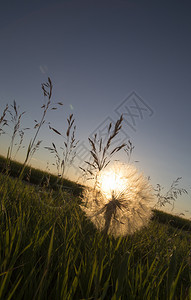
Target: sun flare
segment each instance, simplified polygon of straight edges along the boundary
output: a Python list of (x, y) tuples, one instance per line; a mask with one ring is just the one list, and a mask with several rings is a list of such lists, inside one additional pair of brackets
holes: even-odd
[(126, 189), (128, 184), (123, 175), (120, 171), (117, 173), (113, 170), (109, 170), (111, 171), (102, 172), (98, 177), (99, 187), (101, 191), (109, 201), (111, 198), (113, 194), (118, 194), (122, 191)]

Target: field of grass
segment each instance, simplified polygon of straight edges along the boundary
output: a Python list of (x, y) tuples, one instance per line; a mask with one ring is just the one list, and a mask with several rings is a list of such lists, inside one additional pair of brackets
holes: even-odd
[[(67, 189), (75, 195), (80, 195), (82, 191), (82, 187), (81, 185), (67, 179), (59, 180), (58, 182), (58, 178), (57, 176), (44, 171), (26, 166), (23, 173), (22, 180), (26, 182), (29, 182), (36, 185), (43, 186), (47, 185), (54, 190), (58, 190), (58, 183)], [(10, 163), (9, 170), (9, 175), (12, 177), (19, 177), (19, 175), (22, 169), (23, 165), (15, 160), (12, 160), (8, 163)], [(0, 172), (2, 173), (6, 173), (6, 167), (7, 161), (5, 157), (1, 155), (0, 156)]]
[[(23, 165), (12, 160), (21, 147), (26, 128), (22, 130), (21, 121), (24, 112), (20, 113), (15, 101), (9, 108), (8, 104), (0, 118), (0, 134), (6, 134), (6, 128), (12, 129), (12, 136), (7, 153), (7, 158), (0, 156), (0, 300), (26, 300), (84, 299), (133, 300), (151, 300), (155, 299), (174, 300), (191, 300), (191, 221), (155, 210), (148, 226), (131, 235), (115, 238), (111, 235), (107, 235), (108, 231), (98, 231), (85, 215), (80, 206), (83, 201), (83, 191), (84, 187), (64, 178), (66, 168), (70, 165), (75, 157), (75, 149), (78, 142), (75, 138), (75, 129), (73, 114), (67, 120), (68, 125), (65, 136), (52, 127), (48, 128), (64, 139), (64, 148), (58, 149), (54, 143), (45, 148), (53, 155), (57, 169), (57, 176), (29, 167), (29, 161), (38, 149), (42, 141), (37, 139), (48, 110), (57, 108), (51, 103), (52, 91), (52, 83), (49, 77), (48, 82), (42, 85), (43, 93), (47, 100), (42, 107), (42, 115), (39, 121), (35, 120), (35, 133), (29, 143)], [(87, 169), (81, 169), (86, 174), (91, 174), (96, 183), (98, 173), (106, 167), (110, 161), (112, 155), (122, 149), (126, 151), (129, 163), (134, 146), (130, 141), (112, 149), (111, 143), (120, 130), (123, 116), (117, 122), (108, 126), (108, 138), (105, 145), (102, 138), (98, 141), (96, 135), (90, 140), (90, 153), (93, 159), (91, 163), (87, 162)], [(186, 190), (177, 188), (179, 177), (171, 186), (166, 195), (161, 195), (161, 188), (158, 184), (158, 195), (159, 203), (164, 205), (173, 201)], [(116, 208), (116, 202), (120, 210), (121, 201), (116, 197), (112, 196), (107, 207), (107, 215), (105, 214), (105, 225), (110, 223), (112, 217), (109, 208)], [(143, 202), (147, 197), (147, 193), (141, 198), (134, 198)], [(126, 198), (129, 218), (129, 202), (130, 198)], [(64, 105), (58, 101), (57, 106)], [(142, 191), (146, 185), (141, 184)], [(16, 144), (18, 149), (13, 149)]]
[(15, 178), (0, 174), (0, 193), (1, 205), (0, 220), (1, 224), (0, 233), (0, 299), (114, 299), (191, 299), (191, 221), (185, 221), (183, 225), (174, 219), (180, 226), (173, 226), (173, 216), (155, 211), (153, 219), (148, 227), (130, 236), (115, 239), (111, 236), (105, 236), (94, 228), (91, 222), (87, 220), (80, 208), (80, 197), (61, 191), (55, 191), (28, 184)]

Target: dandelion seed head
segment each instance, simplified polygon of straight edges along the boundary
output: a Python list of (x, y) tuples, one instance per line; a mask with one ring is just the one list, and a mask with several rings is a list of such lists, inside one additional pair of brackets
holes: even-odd
[(152, 187), (142, 173), (139, 173), (137, 169), (132, 165), (123, 164), (118, 162), (117, 161), (109, 171), (100, 171), (97, 177), (97, 183), (96, 188), (88, 188), (84, 190), (83, 197), (83, 203), (81, 206), (82, 210), (86, 213), (87, 217), (91, 220), (98, 230), (103, 231), (116, 237), (134, 233), (134, 232), (147, 225), (152, 215), (152, 208), (154, 197)]

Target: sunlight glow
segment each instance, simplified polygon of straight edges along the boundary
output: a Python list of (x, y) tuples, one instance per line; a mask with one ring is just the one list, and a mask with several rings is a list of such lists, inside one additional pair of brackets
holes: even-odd
[(124, 175), (121, 171), (118, 170), (118, 174), (115, 170), (112, 170), (108, 171), (102, 172), (98, 179), (100, 189), (107, 199), (111, 199), (113, 193), (118, 194), (122, 191), (127, 188), (127, 180), (125, 180)]
[(83, 201), (80, 207), (85, 212), (87, 217), (91, 220), (98, 230), (102, 231), (106, 234), (111, 234), (115, 237), (119, 236), (123, 236), (128, 234), (132, 234), (136, 231), (147, 225), (152, 215), (152, 203), (154, 199), (153, 189), (149, 182), (144, 175), (137, 170), (135, 166), (118, 162), (117, 162), (107, 171), (102, 169), (99, 173), (96, 180), (96, 184), (93, 188), (87, 187), (83, 192)]

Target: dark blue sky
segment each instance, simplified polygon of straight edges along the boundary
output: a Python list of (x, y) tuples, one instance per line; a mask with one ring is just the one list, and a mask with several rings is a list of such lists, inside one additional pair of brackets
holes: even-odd
[[(62, 110), (52, 112), (47, 116), (52, 125), (59, 130), (65, 130), (66, 124), (66, 118), (71, 112), (75, 115), (78, 139), (87, 143), (87, 137), (108, 117), (115, 121), (117, 120), (116, 108), (134, 91), (143, 101), (142, 105), (147, 105), (153, 112), (150, 117), (149, 111), (144, 111), (143, 116), (135, 117), (135, 132), (126, 122), (123, 129), (135, 145), (134, 159), (139, 160), (139, 165), (146, 175), (150, 175), (154, 185), (159, 182), (167, 188), (172, 181), (182, 175), (182, 185), (189, 190), (191, 186), (191, 137), (190, 130), (191, 120), (190, 116), (191, 112), (191, 61), (190, 57), (191, 49), (191, 6), (190, 1), (134, 1), (119, 0), (103, 1), (96, 0), (80, 1), (4, 1), (0, 8), (0, 107), (1, 111), (7, 103), (11, 103), (15, 99), (22, 109), (27, 111), (23, 119), (27, 126), (33, 126), (33, 120), (40, 117), (40, 106), (44, 103), (40, 85), (50, 76), (54, 85), (53, 99), (64, 103)], [(51, 142), (60, 143), (56, 136), (44, 128), (42, 132), (43, 146), (49, 146)], [(48, 154), (42, 148), (35, 157), (37, 165), (42, 167), (48, 159)], [(190, 197), (177, 201), (177, 209), (190, 209)], [(1, 138), (1, 151), (5, 152), (5, 139)], [(127, 101), (127, 105), (133, 105)]]

